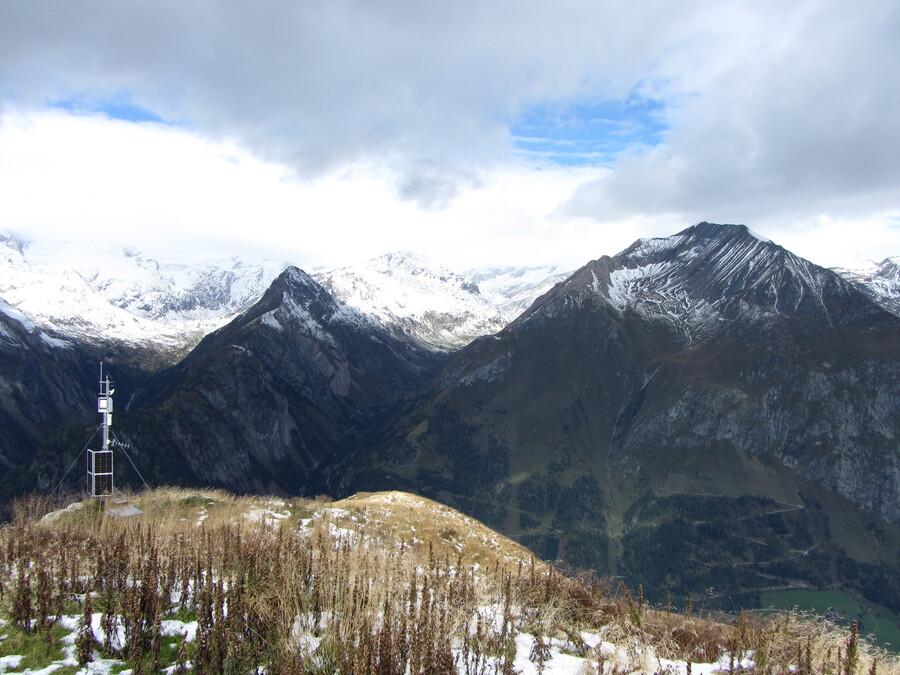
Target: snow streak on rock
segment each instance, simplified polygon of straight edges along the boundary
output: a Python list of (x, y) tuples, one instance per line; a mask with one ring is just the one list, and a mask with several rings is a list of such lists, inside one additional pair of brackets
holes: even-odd
[[(569, 278), (556, 292), (574, 306), (589, 302), (605, 304), (622, 313), (634, 313), (652, 322), (666, 324), (689, 341), (712, 336), (727, 323), (736, 322), (747, 324), (777, 316), (794, 315), (820, 318), (827, 325), (840, 323), (861, 312), (873, 311), (874, 307), (847, 306), (835, 314), (835, 307), (842, 308), (840, 300), (851, 298), (852, 287), (836, 274), (798, 257), (781, 247), (754, 234), (745, 226), (727, 226), (702, 223), (668, 238), (642, 239), (612, 258), (604, 257), (587, 265)], [(543, 313), (562, 310), (558, 302), (555, 307), (538, 308)]]

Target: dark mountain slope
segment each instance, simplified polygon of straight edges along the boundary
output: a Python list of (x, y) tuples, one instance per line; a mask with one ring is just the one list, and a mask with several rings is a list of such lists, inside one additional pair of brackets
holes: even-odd
[[(140, 485), (141, 476), (153, 484), (210, 485), (242, 492), (300, 493), (327, 490), (338, 465), (362, 446), (366, 437), (390, 422), (404, 396), (432, 372), (440, 358), (431, 352), (419, 351), (394, 337), (378, 323), (335, 302), (325, 289), (298, 268), (288, 268), (276, 280), (261, 299), (223, 328), (207, 336), (179, 365), (161, 373), (127, 400), (119, 399), (114, 431), (141, 472), (138, 477), (122, 451), (117, 453), (117, 484)], [(2, 489), (6, 492), (53, 488), (90, 433), (82, 428), (80, 441), (71, 432), (55, 438), (32, 466), (17, 473)], [(77, 490), (84, 473), (79, 469), (71, 473), (67, 485)]]
[(104, 357), (73, 341), (58, 339), (39, 330), (23, 315), (0, 299), (0, 477), (16, 466), (30, 461), (54, 430), (65, 424), (82, 425), (91, 420), (99, 377), (99, 359)]
[[(90, 398), (77, 398), (84, 388), (80, 385), (72, 387), (72, 382), (61, 382), (47, 377), (47, 365), (57, 363), (70, 355), (63, 343), (53, 344), (26, 323), (24, 317), (17, 321), (8, 305), (2, 303), (7, 312), (0, 311), (0, 384), (3, 396), (0, 400), (0, 464), (4, 473), (11, 467), (26, 460), (35, 447), (46, 439), (46, 430), (51, 424), (55, 427), (61, 421), (83, 418), (91, 402)], [(35, 405), (38, 400), (48, 401), (46, 406)]]
[(205, 338), (180, 365), (162, 375), (136, 397), (120, 434), (132, 444), (146, 470), (156, 481), (216, 485), (239, 491), (257, 490), (298, 493), (314, 489), (325, 490), (332, 466), (357, 449), (361, 439), (391, 418), (390, 410), (436, 364), (436, 357), (398, 340), (376, 322), (335, 302), (329, 293), (302, 271), (290, 267), (276, 280), (261, 300), (226, 326)]
[[(815, 585), (813, 570), (826, 564), (833, 581), (840, 556), (851, 554), (880, 574), (886, 551), (897, 552), (896, 528), (880, 520), (900, 520), (900, 461), (895, 440), (900, 432), (900, 322), (836, 275), (751, 234), (745, 227), (702, 224), (669, 238), (640, 241), (617, 256), (593, 261), (548, 293), (505, 330), (459, 351), (432, 384), (427, 400), (403, 420), (347, 487), (400, 486), (447, 500), (517, 536), (543, 554), (610, 573), (631, 573), (651, 548), (674, 536), (658, 510), (668, 513), (707, 512), (715, 524), (719, 544), (702, 546), (695, 526), (679, 516), (680, 540), (691, 543), (685, 558), (657, 556), (655, 578), (640, 577), (646, 584), (696, 591), (712, 585), (748, 589), (800, 582)], [(826, 563), (806, 554), (769, 580), (759, 576), (794, 549), (833, 545)], [(760, 523), (771, 517), (790, 521), (774, 527), (744, 532), (735, 523)], [(875, 543), (871, 528), (880, 528), (891, 543)], [(729, 546), (749, 539), (764, 542), (726, 552)]]
[[(85, 426), (94, 427), (99, 421), (95, 413), (101, 361), (113, 372), (121, 391), (133, 392), (150, 378), (155, 360), (146, 357), (153, 350), (130, 350), (114, 340), (106, 341), (102, 338), (88, 342), (37, 327), (30, 319), (0, 298), (0, 480), (0, 504), (11, 494), (34, 488), (36, 476), (27, 466), (55, 434), (70, 435), (69, 440), (80, 449), (90, 437), (90, 429), (85, 436)], [(58, 470), (40, 477), (42, 487), (50, 487), (54, 477), (61, 475)], [(61, 462), (66, 450), (58, 451)]]

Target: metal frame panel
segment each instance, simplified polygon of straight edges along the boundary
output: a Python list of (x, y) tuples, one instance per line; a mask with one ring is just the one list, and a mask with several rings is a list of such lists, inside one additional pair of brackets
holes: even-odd
[(97, 450), (99, 451), (88, 450), (88, 491), (92, 497), (100, 497), (112, 495), (113, 490), (113, 454), (111, 450)]

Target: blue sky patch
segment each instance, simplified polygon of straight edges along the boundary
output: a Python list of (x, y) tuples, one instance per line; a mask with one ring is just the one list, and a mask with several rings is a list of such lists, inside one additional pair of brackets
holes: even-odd
[(664, 105), (658, 101), (634, 96), (626, 100), (541, 104), (526, 109), (510, 126), (516, 151), (520, 155), (569, 166), (611, 166), (621, 152), (638, 147), (652, 147), (662, 142), (667, 128), (663, 119)]
[(73, 97), (47, 102), (49, 107), (66, 111), (76, 114), (103, 114), (110, 118), (139, 123), (144, 122), (167, 123), (164, 119), (153, 111), (133, 103), (128, 96), (119, 96), (108, 99), (93, 99), (80, 96)]

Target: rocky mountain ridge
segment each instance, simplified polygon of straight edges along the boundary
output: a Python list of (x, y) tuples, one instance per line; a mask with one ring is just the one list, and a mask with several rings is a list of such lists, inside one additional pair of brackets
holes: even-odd
[(555, 293), (565, 294), (574, 302), (602, 302), (623, 315), (633, 313), (655, 324), (667, 325), (671, 332), (687, 341), (713, 338), (731, 322), (749, 323), (773, 320), (780, 316), (801, 316), (831, 324), (844, 323), (860, 312), (872, 311), (872, 307), (860, 308), (848, 301), (854, 288), (832, 272), (800, 258), (742, 226), (729, 227), (702, 223), (672, 237), (639, 240), (612, 259), (605, 256), (574, 273)]
[(374, 319), (338, 302), (307, 273), (291, 266), (281, 273), (262, 298), (226, 325), (204, 338), (182, 362), (151, 380), (133, 399), (134, 412), (122, 433), (142, 459), (155, 467), (154, 473), (169, 482), (198, 485), (226, 485), (238, 491), (290, 492), (293, 486), (325, 487), (319, 467), (338, 464), (364, 436), (385, 423), (379, 414), (416, 385), (435, 363), (432, 351), (416, 348), (400, 339)]
[[(839, 276), (737, 227), (702, 223), (666, 239), (640, 240), (617, 256), (595, 259), (552, 288), (508, 326), (450, 353), (428, 350), (371, 316), (339, 302), (311, 276), (291, 267), (250, 307), (199, 343), (189, 356), (139, 388), (118, 428), (145, 474), (160, 482), (227, 487), (239, 491), (348, 494), (357, 490), (404, 489), (450, 503), (500, 529), (549, 559), (560, 557), (574, 565), (643, 579), (648, 592), (688, 594), (707, 587), (728, 588), (732, 602), (743, 602), (768, 588), (843, 585), (864, 594), (883, 587), (885, 604), (900, 608), (898, 460), (893, 442), (900, 430), (900, 320)], [(16, 479), (51, 487), (71, 460), (69, 449), (57, 443)], [(647, 555), (678, 544), (683, 555)]]
[[(173, 365), (207, 334), (228, 322), (237, 312), (258, 300), (288, 263), (275, 260), (156, 258), (129, 247), (118, 250), (81, 250), (69, 243), (29, 242), (8, 234), (0, 236), (0, 296), (49, 334), (105, 347), (139, 348), (163, 365)], [(475, 338), (498, 330), (560, 277), (554, 268), (521, 268), (487, 272), (474, 269), (461, 276), (424, 257), (400, 251), (349, 267), (315, 272), (314, 277), (326, 286), (337, 300), (373, 316), (400, 335), (430, 349), (446, 351), (462, 346)], [(474, 277), (488, 281), (491, 290), (489, 297), (480, 293)]]
[[(348, 488), (363, 485), (409, 489), (455, 505), (516, 537), (542, 554), (613, 574), (640, 575), (649, 591), (695, 592), (701, 583), (755, 593), (770, 586), (814, 583), (818, 569), (838, 569), (845, 556), (889, 577), (894, 599), (900, 602), (900, 576), (893, 564), (873, 562), (872, 551), (882, 546), (870, 534), (900, 519), (900, 464), (894, 440), (900, 431), (900, 320), (836, 274), (807, 262), (739, 227), (702, 223), (666, 239), (640, 241), (618, 255), (592, 261), (546, 294), (507, 328), (454, 353), (422, 396), (348, 480)], [(691, 522), (708, 523), (724, 547), (711, 555), (698, 538), (712, 536), (672, 515), (692, 512)], [(647, 550), (663, 550), (677, 542), (686, 557), (647, 557)], [(846, 536), (835, 543), (828, 523)], [(793, 548), (807, 553), (791, 558)], [(731, 540), (723, 528), (738, 532)]]

